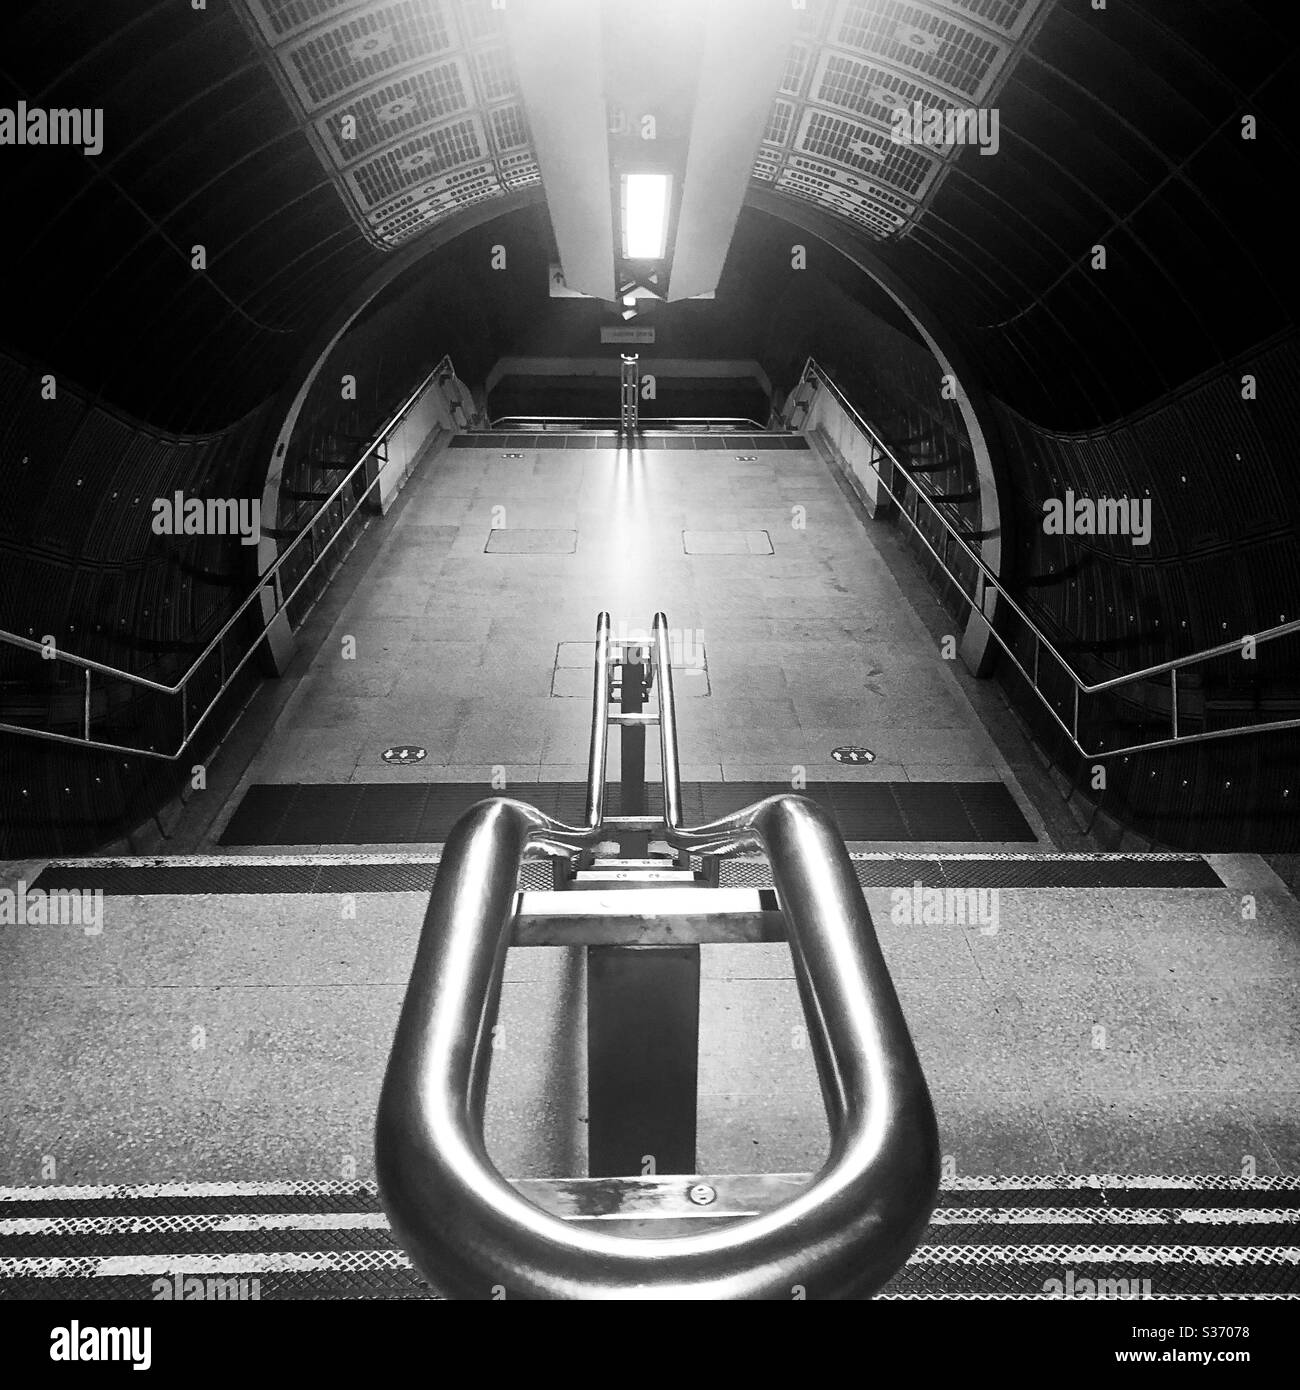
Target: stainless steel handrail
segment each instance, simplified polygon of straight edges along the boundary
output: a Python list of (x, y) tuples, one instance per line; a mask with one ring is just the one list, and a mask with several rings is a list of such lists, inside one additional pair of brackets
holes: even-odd
[(680, 778), (675, 701), (668, 622), (665, 614), (659, 611), (653, 621), (653, 653), (655, 682), (658, 692), (658, 722), (660, 734), (664, 838), (672, 847), (697, 854), (729, 855), (742, 852), (752, 842), (751, 815), (752, 807), (700, 826), (686, 827), (682, 825)]
[(730, 818), (737, 843), (767, 853), (782, 906), (832, 1138), (828, 1158), (807, 1189), (774, 1210), (693, 1236), (645, 1240), (596, 1232), (549, 1215), (520, 1195), (492, 1165), (483, 1136), (485, 1102), (506, 950), (511, 939), (518, 869), (531, 844), (561, 841), (568, 830), (533, 808), (504, 797), (481, 801), (463, 816), (448, 838), (428, 909), (380, 1098), (376, 1130), (376, 1165), (381, 1197), (396, 1236), (431, 1283), (449, 1297), (468, 1299), (770, 1299), (867, 1297), (905, 1263), (933, 1208), (940, 1176), (937, 1125), (926, 1083), (850, 860), (833, 822), (814, 802), (790, 794), (767, 799)]
[(665, 827), (670, 833), (681, 829), (680, 771), (670, 642), (667, 618), (663, 612), (657, 612), (651, 628), (654, 641), (654, 673), (658, 694), (658, 719), (661, 753), (661, 777)]
[[(1084, 681), (963, 536), (944, 515), (906, 467), (815, 360), (808, 357), (798, 386), (824, 387), (903, 480), (981, 576), (984, 583), (1022, 622), (1034, 641), (1033, 669), (1028, 671), (994, 623), (988, 623), (989, 632), (1069, 740), (1082, 756), (1097, 759), (1263, 732), (1300, 728), (1300, 719), (1276, 720), (1192, 734), (1178, 732), (1177, 671), (1239, 651), (1248, 637), (1257, 645), (1300, 632), (1300, 619), (1181, 657), (1091, 684)], [(1172, 737), (1145, 741), (1117, 748), (1087, 749), (1078, 739), (1079, 698), (1109, 691), (1168, 674), (1170, 678)], [(1039, 676), (1040, 654), (1045, 649), (1074, 688), (1072, 723), (1063, 720), (1041, 687)], [(965, 603), (982, 616), (982, 596), (970, 595), (945, 556), (931, 544), (913, 521), (914, 533), (950, 580)], [(909, 515), (907, 505), (885, 478), (878, 457), (869, 462), (879, 484), (904, 515)]]
[[(402, 421), (433, 382), (443, 375), (456, 376), (450, 357), (445, 355), (386, 421), (339, 484), (317, 508), (296, 537), (259, 578), (257, 584), (176, 682), (170, 686), (60, 649), (54, 651), (53, 658), (112, 679), (168, 696), (187, 695), (190, 680), (267, 588), (276, 591), (275, 578), (300, 546), (311, 536), (317, 522), (346, 489), (374, 453)], [(259, 631), (235, 666), (225, 669), (217, 692), (197, 719), (190, 723), (186, 713), (183, 742), (171, 753), (93, 740), (24, 726), (0, 723), (2, 731), (99, 750), (125, 752), (162, 761), (174, 761), (180, 758), (231, 682), (256, 651), (265, 637), (265, 630)], [(280, 596), (274, 607), (277, 616), (293, 601), (342, 534), (346, 521), (358, 512), (381, 481), (383, 466), (358, 497), (347, 517), (322, 546), (288, 595)], [(49, 657), (45, 646), (31, 639), (0, 629), (0, 642)]]
[(597, 618), (592, 728), (590, 741), (586, 809), (586, 828), (592, 829), (600, 826), (603, 821), (606, 777), (609, 719), (610, 625), (610, 614), (602, 611)]

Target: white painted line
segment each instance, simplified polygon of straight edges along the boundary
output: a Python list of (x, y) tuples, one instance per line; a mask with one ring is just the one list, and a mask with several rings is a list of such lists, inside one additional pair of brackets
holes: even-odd
[[(377, 1196), (376, 1183), (369, 1181), (286, 1181), (282, 1182), (180, 1182), (134, 1185), (77, 1186), (47, 1185), (0, 1187), (0, 1202), (42, 1202), (82, 1200), (256, 1197)], [(1007, 1175), (954, 1177), (941, 1180), (940, 1191), (965, 1192), (1118, 1190), (1260, 1192), (1300, 1192), (1300, 1177), (1278, 1176), (1244, 1178), (1215, 1175)], [(724, 1176), (704, 1174), (700, 1180)], [(812, 1174), (794, 1175), (811, 1179)]]
[(234, 1215), (215, 1214), (99, 1217), (31, 1217), (0, 1220), (0, 1236), (19, 1235), (77, 1236), (120, 1235), (187, 1232), (209, 1234), (282, 1230), (318, 1230), (389, 1229), (384, 1213), (285, 1213)]
[[(50, 869), (150, 869), (246, 867), (326, 867), (356, 865), (376, 865), (439, 864), (441, 852), (387, 853), (288, 854), (272, 855), (120, 856), (52, 859), (43, 866)], [(1043, 852), (884, 852), (852, 851), (849, 858), (855, 862), (946, 861), (1074, 862), (1209, 863), (1215, 856), (1173, 853)], [(746, 864), (766, 863), (761, 856), (734, 856), (734, 862)]]
[(397, 1249), (370, 1249), (357, 1251), (240, 1253), (223, 1255), (167, 1254), (134, 1256), (0, 1259), (0, 1278), (118, 1277), (136, 1275), (248, 1275), (299, 1272), (354, 1272), (412, 1268), (410, 1260)]
[(1293, 1223), (1300, 1220), (1300, 1212), (1293, 1209), (1201, 1209), (1189, 1208), (1179, 1212), (1179, 1219), (1185, 1222), (1211, 1224), (1280, 1224)]
[[(873, 1295), (876, 1300), (910, 1301), (917, 1300), (1004, 1301), (1063, 1301), (1057, 1297), (1043, 1293), (973, 1293), (964, 1290), (960, 1293), (948, 1294), (939, 1291), (927, 1292), (884, 1292)], [(1186, 1301), (1267, 1301), (1300, 1300), (1300, 1293), (1261, 1293), (1159, 1294), (1153, 1293), (1142, 1297), (1141, 1301), (1181, 1302)]]
[(1115, 1245), (1071, 1246), (1050, 1244), (1030, 1245), (922, 1245), (917, 1247), (908, 1262), (918, 1264), (955, 1264), (969, 1266), (996, 1264), (1138, 1264), (1220, 1266), (1300, 1264), (1300, 1247), (1206, 1247), (1194, 1245), (1121, 1246)]
[(1217, 1225), (1222, 1224), (1300, 1224), (1300, 1208), (1282, 1209), (1220, 1208), (1216, 1209), (1176, 1208), (1124, 1208), (1100, 1207), (984, 1208), (938, 1208), (931, 1215), (931, 1224), (938, 1226), (983, 1225), (1164, 1225), (1181, 1223)]
[(1086, 1189), (1108, 1190), (1231, 1191), (1300, 1191), (1300, 1177), (1272, 1176), (1249, 1178), (1214, 1175), (1121, 1175), (1092, 1174), (1088, 1175), (1011, 1175), (955, 1177), (941, 1181), (941, 1191), (1068, 1191)]
[(227, 855), (73, 858), (50, 860), (47, 867), (51, 869), (133, 869), (297, 867), (326, 867), (360, 865), (378, 865), (439, 864), (441, 853), (413, 853), (363, 853), (241, 856)]
[[(917, 860), (996, 862), (1073, 862), (1206, 863), (1206, 856), (1193, 853), (1082, 852), (1027, 851), (1023, 852), (884, 852), (851, 851), (850, 859), (856, 862), (891, 862)], [(766, 862), (756, 857), (751, 857), (742, 862)]]
[(374, 1182), (345, 1181), (287, 1182), (249, 1182), (167, 1183), (135, 1185), (89, 1186), (53, 1186), (0, 1187), (0, 1202), (10, 1201), (141, 1199), (303, 1196), (349, 1196), (357, 1194), (378, 1195)]
[(246, 1232), (287, 1229), (303, 1230), (316, 1229), (389, 1229), (389, 1224), (386, 1215), (379, 1213), (254, 1214), (218, 1217), (213, 1229), (220, 1232)]
[[(288, 1230), (389, 1230), (389, 1222), (383, 1213), (355, 1212), (347, 1213), (310, 1213), (212, 1214), (95, 1217), (32, 1217), (0, 1219), (0, 1236), (45, 1236), (62, 1238), (119, 1235), (176, 1233), (219, 1234)], [(1300, 1224), (1300, 1209), (1275, 1209), (1075, 1208), (1037, 1208), (939, 1208), (933, 1213), (930, 1224), (937, 1226), (1016, 1225), (1068, 1225), (1113, 1226), (1191, 1224), (1211, 1225)], [(627, 1213), (600, 1213), (597, 1219), (626, 1219)], [(727, 1216), (756, 1215), (755, 1211), (728, 1210)]]
[[(32, 1257), (0, 1259), (0, 1278), (116, 1277), (162, 1275), (244, 1275), (307, 1272), (355, 1272), (412, 1268), (410, 1260), (397, 1249), (369, 1249), (319, 1252), (257, 1252), (215, 1255), (199, 1254), (165, 1254), (98, 1257)], [(969, 1268), (1021, 1264), (1054, 1265), (1098, 1264), (1111, 1267), (1122, 1264), (1221, 1266), (1300, 1264), (1300, 1247), (1098, 1246), (1020, 1246), (920, 1245), (907, 1262), (911, 1265), (959, 1265)]]

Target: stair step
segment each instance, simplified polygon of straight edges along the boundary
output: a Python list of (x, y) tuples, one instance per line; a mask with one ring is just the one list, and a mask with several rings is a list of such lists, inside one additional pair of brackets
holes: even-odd
[[(1295, 1297), (1295, 1232), (1300, 1226), (1300, 1179), (1111, 1174), (963, 1177), (943, 1180), (935, 1210), (916, 1250), (879, 1298), (1105, 1298), (1083, 1280), (1148, 1279), (1160, 1299)], [(0, 1214), (26, 1223), (21, 1255), (0, 1258), (0, 1299), (157, 1299), (156, 1280), (257, 1279), (257, 1294), (229, 1289), (224, 1296), (275, 1299), (435, 1298), (393, 1238), (373, 1181), (286, 1181), (0, 1188)], [(768, 1210), (797, 1193), (812, 1175), (706, 1173), (666, 1177), (516, 1179), (512, 1187), (552, 1215), (635, 1234), (687, 1234)], [(700, 1183), (714, 1189), (714, 1201), (698, 1206), (688, 1195)], [(179, 1235), (187, 1242), (183, 1253), (158, 1245)]]
[[(107, 896), (216, 894), (427, 892), (433, 888), (440, 857), (438, 853), (353, 853), (349, 854), (227, 855), (74, 858), (55, 860), (30, 876), (32, 886), (46, 891), (59, 889), (100, 890)], [(986, 853), (852, 852), (850, 857), (862, 888), (908, 888), (918, 880), (928, 886), (1021, 889), (1206, 889), (1226, 886), (1212, 865), (1202, 855), (1173, 853), (1021, 852), (1003, 851)], [(723, 887), (763, 888), (772, 886), (771, 868), (760, 857), (726, 859), (718, 865)], [(523, 866), (520, 885), (525, 889), (550, 887), (554, 877), (550, 862), (530, 861)]]

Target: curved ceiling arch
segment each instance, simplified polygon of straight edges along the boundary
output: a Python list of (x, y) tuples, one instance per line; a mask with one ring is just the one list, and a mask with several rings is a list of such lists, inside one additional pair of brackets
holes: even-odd
[[(1286, 124), (1297, 61), (1298, 14), (1261, 0), (1180, 0), (1176, 22), (1153, 0), (1094, 11), (1088, 0), (808, 0), (754, 160), (751, 185), (797, 207), (817, 207), (933, 303), (993, 391), (1029, 415), (1057, 428), (1084, 428), (1133, 409), (1295, 323), (1285, 229), (1251, 213), (1252, 200), (1297, 154)], [(15, 5), (2, 81), (10, 99), (104, 107), (107, 143), (101, 155), (5, 150), (9, 188), (23, 215), (4, 231), (14, 345), (112, 401), (170, 428), (210, 429), (241, 415), (282, 383), (339, 300), (433, 227), (540, 183), (526, 113), (513, 80), (500, 12), (489, 0), (238, 0), (200, 12), (163, 0), (145, 10), (121, 0)], [(911, 101), (940, 112), (983, 106), (1000, 118), (998, 155), (891, 141), (894, 112)], [(1085, 253), (1100, 242), (1112, 255), (1104, 278), (1092, 273)], [(197, 241), (208, 245), (207, 270), (192, 271), (183, 252)], [(1259, 118), (1258, 140), (1235, 138), (1242, 114)]]

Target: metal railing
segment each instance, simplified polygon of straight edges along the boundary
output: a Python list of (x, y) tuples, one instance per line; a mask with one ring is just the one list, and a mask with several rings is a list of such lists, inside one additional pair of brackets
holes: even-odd
[[(608, 611), (597, 616), (591, 729), (584, 825), (571, 825), (548, 817), (545, 835), (539, 841), (547, 853), (563, 854), (586, 848), (612, 831), (653, 829), (662, 831), (665, 841), (676, 849), (697, 854), (731, 854), (754, 845), (754, 833), (742, 812), (695, 828), (682, 825), (680, 773), (670, 637), (666, 615), (662, 611), (654, 615), (648, 654), (652, 669), (651, 689), (657, 689), (658, 709), (656, 714), (609, 713), (608, 691), (611, 662), (611, 620)], [(659, 726), (663, 815), (623, 815), (606, 818), (604, 811), (610, 725), (653, 724)]]
[[(294, 539), (261, 576), (256, 585), (175, 683), (167, 684), (62, 650), (55, 650), (52, 658), (84, 671), (81, 735), (70, 735), (24, 725), (0, 722), (0, 731), (97, 750), (131, 754), (161, 761), (179, 760), (232, 682), (265, 640), (270, 624), (282, 615), (306, 585), (382, 481), (387, 464), (386, 444), (434, 381), (456, 379), (450, 358), (445, 356), (387, 419), (332, 493), (322, 501)], [(171, 752), (91, 738), (93, 675), (130, 687), (179, 701), (181, 743)], [(227, 658), (226, 637), (268, 591), (272, 596), (273, 613), (232, 664)], [(369, 465), (374, 473), (361, 491), (353, 490), (352, 505), (324, 543), (316, 549), (315, 527)], [(196, 718), (191, 718), (190, 689), (213, 654), (217, 659), (217, 689)], [(300, 546), (311, 552), (310, 563), (287, 594), (282, 591), (280, 572), (299, 555)], [(51, 659), (51, 652), (39, 642), (0, 629), (0, 643)]]
[[(879, 486), (912, 524), (913, 531), (953, 585), (961, 599), (987, 623), (991, 635), (1078, 753), (1088, 759), (1101, 759), (1256, 733), (1300, 728), (1300, 718), (1277, 719), (1191, 733), (1180, 730), (1178, 672), (1230, 655), (1240, 655), (1247, 640), (1256, 647), (1300, 632), (1300, 620), (1293, 620), (1195, 653), (1093, 683), (1085, 681), (1026, 612), (908, 469), (812, 357), (806, 363), (796, 394), (804, 387), (827, 390), (876, 454), (868, 463)], [(1081, 700), (1148, 682), (1167, 675), (1169, 700), (1169, 735), (1111, 748), (1087, 748), (1079, 739)], [(1028, 667), (1005, 636), (983, 613), (988, 590), (1020, 620), (1033, 645)], [(1072, 690), (1068, 723), (1043, 687), (1043, 656), (1059, 670)], [(977, 571), (976, 593), (972, 594), (950, 564), (954, 549)], [(921, 506), (941, 530), (941, 549), (936, 549), (919, 525)], [(807, 399), (805, 421), (811, 420), (814, 398)], [(905, 485), (903, 497), (892, 483), (899, 478)], [(889, 461), (891, 477), (887, 478), (880, 464)]]
[[(609, 721), (647, 721), (647, 715), (608, 715), (609, 617), (599, 615), (596, 640), (597, 702), (606, 712), (593, 718), (587, 826), (568, 826), (519, 801), (498, 796), (478, 803), (454, 827), (444, 847), (382, 1089), (376, 1125), (376, 1167), (381, 1196), (396, 1237), (431, 1283), (449, 1297), (468, 1299), (763, 1299), (868, 1297), (906, 1262), (933, 1209), (940, 1174), (937, 1125), (925, 1079), (845, 845), (829, 815), (805, 797), (778, 794), (708, 826), (682, 827), (667, 618), (655, 617), (652, 661), (658, 690), (665, 815), (599, 820)], [(531, 853), (561, 854), (601, 839), (613, 828), (654, 823), (673, 844), (729, 852), (755, 848), (767, 855), (784, 918), (830, 1131), (829, 1157), (810, 1182), (785, 1186), (779, 1205), (696, 1235), (644, 1239), (597, 1231), (546, 1211), (500, 1174), (488, 1155), (482, 1131), (505, 957), (515, 927), (519, 867)]]

